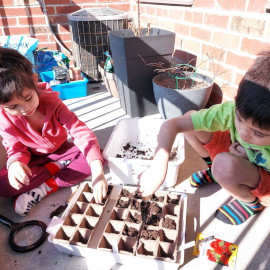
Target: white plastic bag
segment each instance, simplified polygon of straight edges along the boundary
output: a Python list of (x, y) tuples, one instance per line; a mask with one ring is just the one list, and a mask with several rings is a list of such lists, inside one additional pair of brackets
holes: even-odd
[(19, 35), (14, 35), (12, 36), (4, 36), (0, 37), (0, 43), (2, 47), (7, 48), (11, 48), (16, 50), (26, 57), (33, 65), (34, 68), (35, 64), (33, 52), (37, 47), (38, 42), (39, 40), (35, 38)]

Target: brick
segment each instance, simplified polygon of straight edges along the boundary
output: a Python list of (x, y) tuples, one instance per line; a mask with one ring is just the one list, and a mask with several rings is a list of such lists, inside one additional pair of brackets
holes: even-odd
[(80, 9), (80, 7), (78, 6), (56, 6), (56, 14), (58, 15), (63, 14), (67, 14), (72, 13)]
[(153, 6), (146, 6), (145, 9), (146, 9), (145, 12), (149, 15), (153, 15), (151, 16), (156, 15), (156, 8)]
[(237, 92), (237, 87), (235, 86), (227, 85), (223, 85), (222, 87), (223, 97), (223, 101), (234, 100), (235, 97)]
[(196, 55), (199, 55), (200, 53), (200, 46), (201, 48), (200, 42), (193, 40), (192, 40), (185, 38), (182, 43), (182, 49), (192, 53)]
[(53, 43), (39, 43), (38, 45), (38, 49), (47, 48), (51, 50), (60, 50), (60, 46), (56, 43), (55, 42)]
[(184, 15), (184, 18), (185, 22), (190, 22), (200, 24), (203, 22), (203, 14), (198, 12), (192, 12), (186, 11)]
[(191, 35), (193, 38), (197, 38), (205, 41), (210, 42), (211, 36), (211, 32), (208, 30), (203, 29), (199, 27), (191, 27)]
[(19, 17), (18, 20), (19, 20), (19, 24), (22, 25), (38, 25), (45, 24), (45, 17), (29, 17), (23, 18)]
[(232, 0), (217, 0), (217, 4), (220, 9), (227, 10), (231, 10), (244, 11), (245, 9), (246, 0), (236, 0), (238, 1)]
[(69, 25), (67, 24), (65, 25), (58, 25), (58, 33), (70, 32), (69, 31)]
[(16, 26), (17, 24), (17, 19), (15, 18), (0, 18), (0, 27), (3, 26)]
[(30, 28), (28, 27), (6, 27), (4, 28), (3, 28), (5, 35), (29, 35), (30, 33)]
[(123, 11), (128, 12), (126, 11), (130, 11), (130, 4), (108, 4), (108, 7), (111, 8), (117, 9)]
[(9, 6), (13, 6), (13, 0), (0, 0), (0, 6), (5, 7)]
[(215, 79), (218, 78), (222, 79), (223, 80), (231, 83), (234, 82), (235, 75), (235, 71), (231, 68), (229, 68), (225, 66), (222, 65), (222, 63), (210, 62), (209, 63), (209, 71), (213, 74)]
[(205, 61), (208, 59), (200, 54), (199, 53), (197, 57), (196, 68), (197, 68), (199, 72), (204, 74), (205, 72), (209, 70), (209, 61)]
[(265, 22), (266, 21), (257, 19), (249, 18), (238, 17), (234, 16), (232, 19), (231, 24), (231, 29), (235, 31), (237, 31), (241, 33), (256, 35), (260, 36), (263, 34), (265, 27)]
[(69, 0), (46, 0), (46, 5), (53, 5), (64, 4), (68, 4), (69, 6), (70, 2)]
[(185, 20), (184, 19), (184, 12), (183, 10), (175, 9), (170, 9), (169, 12), (169, 18), (175, 20), (177, 20), (177, 22)]
[(49, 33), (50, 31), (49, 27), (45, 26), (32, 26), (31, 28), (33, 33), (35, 34), (44, 33), (42, 34), (46, 33)]
[(27, 7), (28, 12), (29, 16), (38, 15), (44, 15), (44, 13), (41, 7), (40, 6), (38, 7), (29, 6), (31, 7)]
[(6, 8), (0, 8), (0, 16), (3, 17), (18, 17), (18, 14), (20, 14), (20, 16), (27, 16), (27, 12), (25, 7), (23, 8), (8, 8), (4, 7)]
[(254, 12), (265, 13), (265, 4), (266, 4), (267, 0), (264, 1), (266, 3), (263, 3), (258, 4), (258, 0), (249, 0), (247, 11), (249, 12), (253, 12), (254, 14)]
[(16, 5), (19, 6), (34, 5), (39, 5), (39, 1), (37, 0), (16, 0)]
[(235, 34), (219, 32), (214, 32), (212, 38), (212, 44), (214, 44), (217, 46), (224, 47), (222, 48), (227, 48), (235, 50), (238, 50), (239, 48), (240, 40), (240, 36), (239, 36)]
[(193, 6), (193, 7), (204, 8), (202, 7), (209, 8), (214, 8), (215, 6), (215, 0), (195, 0)]
[(241, 47), (241, 51), (256, 55), (257, 54), (262, 51), (265, 50), (269, 49), (269, 43), (263, 42), (259, 40), (251, 39), (247, 38), (243, 38)]
[(234, 84), (235, 82), (235, 85), (239, 85), (239, 84), (244, 76), (244, 74), (238, 73), (236, 73)]
[(159, 21), (159, 27), (166, 30), (170, 31), (174, 31), (174, 23), (172, 21), (168, 21), (166, 20), (164, 21)]
[(62, 33), (64, 34), (59, 34), (58, 37), (60, 40), (65, 41), (71, 41), (71, 38), (69, 33)]
[(216, 47), (211, 45), (206, 44), (202, 44), (202, 53), (203, 55), (207, 55), (212, 58), (216, 61), (223, 62), (224, 64), (225, 58), (225, 50), (224, 50), (221, 48)]
[(167, 8), (157, 8), (156, 11), (156, 16), (160, 17), (158, 18), (162, 18), (165, 19), (163, 18), (168, 17), (168, 13), (169, 15), (168, 10)]
[(227, 16), (221, 16), (213, 14), (205, 14), (204, 20), (204, 24), (215, 27), (220, 28), (227, 28), (229, 20), (229, 17)]
[(174, 26), (174, 31), (178, 34), (186, 36), (190, 36), (190, 26), (188, 25), (184, 25), (180, 23), (175, 23)]
[(112, 2), (117, 3), (122, 2), (118, 0), (98, 0), (99, 3), (108, 3)]
[(68, 20), (67, 15), (60, 15), (56, 16), (57, 15), (53, 16), (49, 16), (49, 19), (52, 24), (67, 24), (68, 22)]
[(228, 52), (227, 55), (226, 60), (226, 64), (237, 68), (244, 71), (248, 70), (254, 62), (254, 59), (251, 58), (246, 56), (242, 56), (238, 54), (230, 52)]
[(175, 42), (175, 48), (182, 48), (183, 38), (183, 37), (178, 36), (180, 35), (176, 35)]
[(51, 15), (55, 15), (55, 8), (52, 6), (48, 6), (50, 7), (46, 6), (46, 11), (48, 16)]
[(85, 4), (87, 1), (88, 5), (90, 3), (96, 3), (99, 1), (97, 0), (86, 0), (88, 1), (84, 0), (72, 0), (72, 4)]
[(49, 42), (49, 35), (47, 34), (35, 34), (30, 36), (39, 40), (39, 44), (41, 42)]

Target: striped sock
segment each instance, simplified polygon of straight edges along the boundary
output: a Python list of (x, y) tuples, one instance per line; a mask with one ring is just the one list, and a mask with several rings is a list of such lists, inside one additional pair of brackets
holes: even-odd
[(202, 158), (206, 163), (208, 167), (206, 170), (199, 171), (195, 173), (192, 174), (189, 179), (191, 187), (192, 187), (196, 188), (212, 182), (216, 182), (212, 174), (211, 170), (212, 162), (209, 156), (205, 158)]
[(228, 204), (221, 207), (216, 211), (215, 216), (218, 219), (225, 223), (233, 225), (239, 225), (246, 221), (249, 218), (255, 214), (256, 214), (262, 211), (263, 207), (258, 200), (258, 198), (257, 198), (252, 202), (248, 203), (240, 202), (242, 201), (236, 199), (231, 202)]

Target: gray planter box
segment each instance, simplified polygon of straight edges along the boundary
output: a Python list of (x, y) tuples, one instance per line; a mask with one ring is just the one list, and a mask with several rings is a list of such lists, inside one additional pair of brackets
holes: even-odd
[(153, 78), (153, 86), (156, 103), (158, 107), (160, 113), (163, 119), (169, 119), (180, 116), (191, 110), (197, 110), (201, 109), (205, 107), (207, 103), (211, 93), (213, 85), (213, 81), (211, 78), (201, 74), (196, 74), (195, 78), (205, 82), (210, 85), (204, 88), (180, 90), (163, 87), (155, 83), (156, 78), (171, 78), (167, 72), (165, 73), (161, 73)]
[(109, 39), (110, 45), (119, 94), (121, 106), (130, 117), (140, 117), (157, 113), (158, 111), (155, 101), (153, 90), (152, 79), (157, 73), (154, 71), (157, 67), (146, 65), (140, 57), (140, 56), (144, 59), (146, 63), (156, 63), (163, 62), (165, 67), (170, 66), (171, 57), (174, 50), (175, 37), (175, 33), (169, 31), (153, 28), (152, 28), (149, 36), (135, 37), (131, 29), (125, 29), (117, 31), (109, 31)]

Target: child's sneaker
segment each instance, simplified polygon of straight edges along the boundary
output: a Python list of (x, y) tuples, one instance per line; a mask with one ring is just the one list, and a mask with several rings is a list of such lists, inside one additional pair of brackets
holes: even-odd
[(43, 198), (49, 194), (50, 194), (58, 190), (59, 188), (56, 183), (53, 177), (51, 177), (48, 181), (33, 189), (22, 194), (18, 196), (15, 202), (15, 212), (19, 215), (24, 216), (28, 215), (32, 207), (37, 203)]

